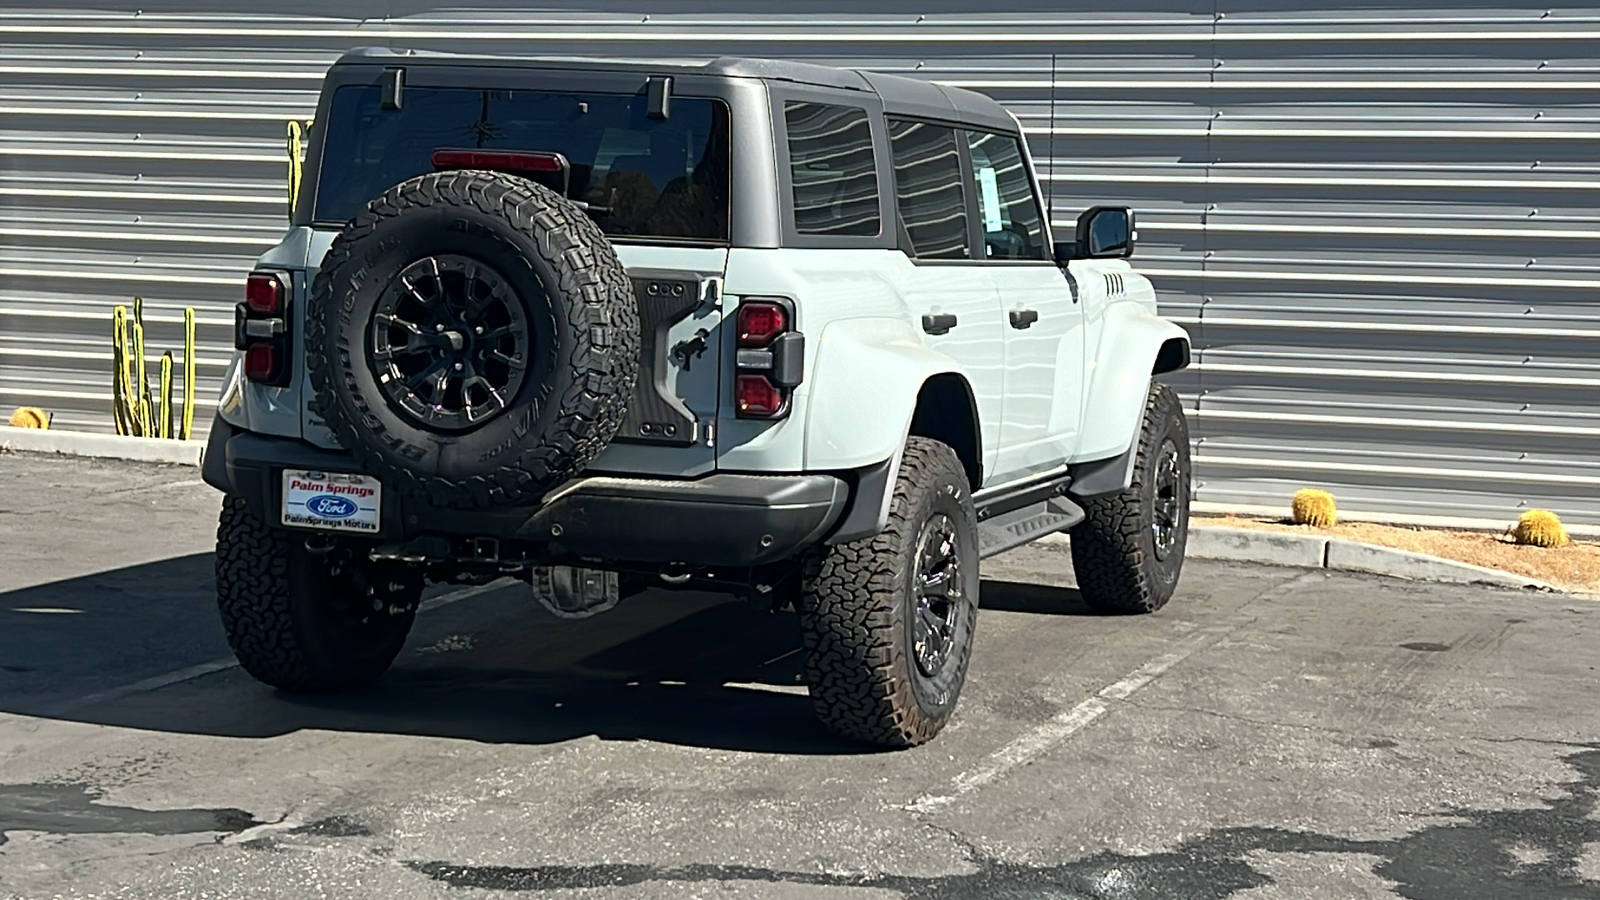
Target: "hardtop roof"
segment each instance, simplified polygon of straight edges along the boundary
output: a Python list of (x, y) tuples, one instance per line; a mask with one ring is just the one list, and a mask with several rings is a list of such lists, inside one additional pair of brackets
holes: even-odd
[(1000, 104), (982, 93), (897, 75), (787, 60), (738, 57), (721, 57), (711, 60), (580, 57), (507, 57), (368, 47), (348, 51), (336, 64), (399, 63), (410, 65), (484, 65), (512, 67), (626, 71), (662, 75), (701, 75), (758, 79), (873, 93), (881, 99), (887, 113), (961, 121), (965, 124), (1016, 132), (1018, 124)]

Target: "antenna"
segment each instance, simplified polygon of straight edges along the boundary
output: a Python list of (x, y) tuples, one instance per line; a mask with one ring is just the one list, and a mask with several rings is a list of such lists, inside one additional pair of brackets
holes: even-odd
[(1050, 91), (1049, 137), (1047, 147), (1047, 152), (1049, 159), (1049, 178), (1046, 184), (1046, 198), (1047, 204), (1046, 215), (1047, 225), (1053, 237), (1053, 218), (1055, 208), (1053, 198), (1055, 181), (1054, 177), (1056, 164), (1055, 145), (1056, 127), (1056, 111), (1057, 55), (1054, 51), (1051, 55), (1050, 76), (1051, 80)]

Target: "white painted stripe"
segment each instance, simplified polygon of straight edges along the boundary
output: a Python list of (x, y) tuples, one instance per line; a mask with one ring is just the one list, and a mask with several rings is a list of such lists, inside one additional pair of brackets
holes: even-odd
[(1600, 379), (1563, 377), (1545, 375), (1529, 376), (1495, 373), (1484, 374), (1406, 371), (1368, 367), (1354, 368), (1313, 367), (1238, 364), (1214, 362), (1203, 362), (1192, 365), (1191, 370), (1199, 372), (1294, 376), (1301, 378), (1375, 378), (1421, 382), (1444, 382), (1470, 384), (1553, 386), (1568, 388), (1600, 388)]
[(1420, 276), (1386, 273), (1359, 274), (1302, 272), (1298, 271), (1250, 271), (1213, 269), (1175, 270), (1152, 268), (1140, 268), (1141, 274), (1157, 278), (1217, 279), (1357, 283), (1434, 285), (1467, 287), (1472, 286), (1499, 286), (1525, 288), (1557, 288), (1600, 289), (1600, 281), (1573, 279), (1517, 278), (1469, 276)]
[[(471, 31), (452, 23), (433, 29), (376, 22), (370, 27), (244, 27), (233, 25), (156, 25), (132, 24), (59, 25), (31, 22), (0, 24), (0, 34), (152, 37), (287, 38), (302, 40), (413, 41), (447, 39), (458, 41), (504, 41), (520, 39), (581, 42), (735, 41), (775, 44), (811, 43), (954, 44), (1147, 44), (1409, 42), (1578, 42), (1600, 40), (1600, 30), (1554, 31), (1544, 28), (1410, 31), (1405, 29), (1332, 31), (1307, 30), (1213, 31), (1208, 21), (1203, 29), (1132, 31), (1037, 28), (1024, 31), (995, 31), (975, 36), (971, 29), (940, 24), (917, 27), (907, 21), (842, 34), (821, 27), (791, 30), (705, 27), (704, 22), (686, 22), (682, 27), (618, 27), (609, 22), (603, 34), (597, 35), (592, 27), (573, 27), (571, 22), (552, 22), (542, 27), (501, 27)], [(162, 18), (151, 16), (139, 21), (158, 22)]]
[(1198, 457), (1201, 464), (1208, 467), (1219, 467), (1275, 470), (1275, 477), (1282, 477), (1285, 471), (1333, 473), (1346, 475), (1357, 472), (1364, 476), (1378, 475), (1411, 478), (1433, 478), (1459, 481), (1464, 485), (1480, 485), (1494, 481), (1561, 486), (1600, 487), (1600, 476), (1572, 475), (1480, 469), (1460, 469), (1411, 465), (1381, 465), (1363, 461), (1355, 462), (1349, 459), (1322, 462), (1270, 457), (1215, 456), (1203, 453)]
[[(1474, 335), (1555, 338), (1600, 339), (1600, 330), (1573, 328), (1543, 328), (1506, 325), (1473, 325), (1438, 322), (1416, 323), (1377, 321), (1300, 320), (1218, 316), (1206, 314), (1201, 321), (1208, 326), (1218, 326), (1315, 330)], [(1531, 317), (1522, 317), (1519, 321), (1527, 321)], [(1594, 235), (1600, 239), (1600, 231)]]
[[(144, 679), (130, 684), (86, 695), (46, 707), (41, 715), (53, 717), (62, 716), (85, 707), (120, 699), (136, 694), (149, 692), (202, 677), (206, 675), (237, 668), (240, 663), (231, 656)], [(507, 587), (518, 582), (504, 577), (488, 584), (459, 589), (429, 599), (419, 606), (419, 612), (435, 609)]]
[(138, 241), (144, 243), (220, 244), (269, 248), (282, 237), (279, 233), (243, 236), (190, 233), (175, 231), (119, 231), (0, 226), (0, 236), (10, 236), (34, 238), (58, 238), (70, 240)]
[(1547, 422), (1501, 423), (1459, 419), (1429, 419), (1375, 415), (1369, 416), (1350, 416), (1307, 414), (1284, 410), (1260, 411), (1202, 409), (1186, 412), (1190, 418), (1236, 421), (1266, 421), (1276, 423), (1324, 424), (1357, 427), (1378, 427), (1488, 433), (1573, 436), (1600, 439), (1600, 428), (1553, 425)]
[(130, 281), (191, 284), (236, 287), (241, 279), (232, 277), (226, 278), (174, 274), (163, 272), (98, 272), (79, 269), (38, 269), (0, 266), (0, 276), (47, 278), (83, 279), (107, 281)]
[[(1126, 91), (1131, 89), (1261, 90), (1379, 90), (1383, 91), (1408, 90), (1594, 90), (1594, 83), (1585, 81), (1545, 81), (1534, 78), (1510, 81), (1436, 80), (1417, 80), (1395, 79), (1395, 73), (1383, 73), (1366, 80), (1327, 80), (1277, 81), (1257, 80), (1247, 77), (1213, 81), (1207, 71), (1186, 79), (1128, 81), (1105, 79), (1077, 80), (1057, 80), (1054, 87), (1061, 90), (1109, 90)], [(934, 79), (939, 84), (976, 90), (995, 89), (1048, 89), (1052, 86), (1047, 72), (1034, 79)], [(110, 73), (108, 67), (80, 73), (98, 75)], [(18, 71), (30, 71), (33, 67), (18, 67)], [(161, 74), (171, 74), (171, 70), (162, 70)], [(64, 72), (60, 74), (81, 74), (74, 72)]]
[(487, 584), (462, 588), (439, 595), (422, 602), (419, 606), (419, 612), (426, 612), (508, 587), (524, 583), (508, 577), (495, 580)]
[(750, 682), (737, 683), (728, 681), (721, 686), (725, 688), (741, 689), (797, 696), (809, 696), (809, 689), (803, 685), (786, 685)]
[(178, 670), (107, 690), (86, 695), (47, 707), (43, 714), (49, 716), (60, 716), (88, 706), (120, 699), (131, 695), (155, 690), (237, 667), (238, 663), (232, 656)]
[(982, 764), (955, 777), (947, 794), (922, 796), (907, 808), (916, 812), (930, 812), (1004, 776), (1014, 769), (1038, 757), (1093, 722), (1111, 708), (1108, 702), (1124, 700), (1188, 657), (1217, 641), (1232, 629), (1213, 628), (1196, 631), (1178, 640), (1172, 651), (1148, 662), (1079, 703), (1012, 741), (990, 755)]

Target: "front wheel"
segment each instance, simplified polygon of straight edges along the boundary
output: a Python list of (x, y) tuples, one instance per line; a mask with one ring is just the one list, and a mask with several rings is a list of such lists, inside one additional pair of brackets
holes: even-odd
[(370, 562), (347, 543), (334, 542), (323, 552), (311, 552), (300, 535), (269, 527), (238, 497), (225, 499), (218, 532), (216, 575), (219, 609), (228, 641), (242, 667), (257, 680), (290, 692), (332, 692), (366, 685), (387, 670), (402, 647), (413, 622), (422, 587), (421, 572), (413, 567)]
[(1083, 501), (1087, 518), (1070, 531), (1070, 543), (1078, 587), (1087, 606), (1099, 612), (1126, 614), (1150, 613), (1164, 606), (1175, 592), (1186, 549), (1191, 485), (1190, 445), (1187, 424), (1178, 396), (1169, 386), (1157, 383), (1149, 390), (1131, 485), (1119, 493)]
[(945, 726), (954, 711), (969, 665), (978, 605), (979, 577), (975, 516), (965, 471), (954, 451), (940, 442), (914, 437), (908, 441), (893, 491), (888, 526), (875, 537), (829, 547), (824, 555), (808, 564), (799, 607), (810, 694), (821, 721), (843, 737), (887, 747), (909, 747), (929, 741)]

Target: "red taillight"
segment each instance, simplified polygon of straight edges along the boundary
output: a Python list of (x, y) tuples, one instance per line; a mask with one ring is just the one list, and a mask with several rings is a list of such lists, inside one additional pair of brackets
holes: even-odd
[(279, 363), (276, 345), (270, 343), (251, 345), (246, 351), (244, 361), (244, 371), (247, 379), (257, 382), (273, 382), (277, 380)]
[(243, 372), (250, 381), (277, 386), (288, 383), (291, 340), (289, 329), (289, 273), (263, 270), (251, 273), (247, 278), (244, 301), (235, 307), (235, 347), (245, 351)]
[(788, 312), (781, 304), (765, 301), (749, 301), (742, 304), (737, 311), (738, 344), (742, 347), (765, 347), (788, 328)]
[(550, 152), (526, 152), (479, 150), (435, 150), (431, 158), (435, 170), (464, 169), (480, 169), (512, 173), (524, 172), (547, 173), (560, 173), (566, 169), (566, 160), (561, 154)]
[(749, 416), (772, 416), (783, 410), (785, 403), (785, 393), (773, 384), (766, 375), (747, 375), (743, 374), (736, 377), (735, 390), (736, 403), (739, 414)]
[(284, 291), (282, 283), (277, 275), (269, 273), (252, 273), (247, 280), (245, 303), (250, 312), (265, 316), (280, 315), (283, 310)]

